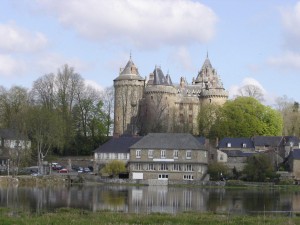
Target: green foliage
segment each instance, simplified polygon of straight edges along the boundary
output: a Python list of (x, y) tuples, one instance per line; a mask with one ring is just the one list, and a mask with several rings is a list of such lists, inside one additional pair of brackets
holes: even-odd
[(210, 138), (214, 138), (219, 137), (219, 138), (230, 137), (249, 137), (257, 135), (276, 136), (281, 135), (282, 131), (282, 118), (280, 114), (275, 110), (267, 106), (262, 105), (259, 101), (251, 97), (239, 97), (234, 100), (227, 101), (224, 105), (216, 114), (216, 119), (210, 131)]
[(217, 117), (218, 109), (219, 111), (220, 106), (213, 104), (205, 104), (207, 105), (203, 105), (200, 109), (198, 117), (199, 131), (199, 135), (201, 136), (208, 137), (212, 126), (214, 124)]
[(247, 159), (247, 163), (245, 167), (244, 168), (243, 172), (246, 177), (247, 182), (248, 181), (263, 182), (272, 179), (276, 177), (276, 173), (273, 165), (270, 159), (264, 154), (257, 154)]
[(223, 176), (223, 178), (228, 177), (229, 169), (224, 163), (216, 162), (212, 163), (208, 166), (208, 172), (210, 175), (210, 179), (213, 180), (220, 180)]
[(105, 173), (114, 177), (116, 177), (119, 173), (126, 172), (126, 170), (125, 163), (121, 161), (117, 160), (112, 160), (112, 161), (106, 164), (104, 168), (103, 168), (101, 172), (104, 173)]

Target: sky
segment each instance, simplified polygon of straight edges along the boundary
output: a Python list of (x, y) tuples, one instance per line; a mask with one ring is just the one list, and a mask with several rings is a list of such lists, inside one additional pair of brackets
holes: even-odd
[(230, 98), (236, 96), (238, 89), (244, 85), (253, 84), (261, 88), (264, 94), (265, 105), (276, 105), (276, 98), (285, 96), (289, 99), (300, 102), (300, 1), (292, 0), (202, 0), (48, 0), (0, 0), (0, 85), (8, 89), (15, 85), (30, 89), (34, 81), (45, 74), (56, 73), (65, 63), (72, 67), (91, 85), (100, 89), (114, 85), (113, 81), (119, 74), (120, 68), (125, 66), (131, 56), (142, 77), (148, 76), (159, 65), (165, 74), (170, 73), (173, 83), (179, 83), (180, 77), (185, 77), (189, 83), (197, 75), (208, 54), (209, 59), (221, 78), (225, 89), (229, 91)]

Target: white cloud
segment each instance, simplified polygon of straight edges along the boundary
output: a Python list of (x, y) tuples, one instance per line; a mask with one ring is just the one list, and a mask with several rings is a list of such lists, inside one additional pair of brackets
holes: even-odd
[(92, 80), (85, 80), (85, 84), (88, 86), (90, 86), (94, 88), (95, 90), (99, 91), (103, 91), (104, 89), (104, 87), (103, 87), (96, 82)]
[(246, 85), (254, 85), (260, 88), (264, 97), (264, 102), (262, 102), (266, 105), (272, 106), (275, 104), (277, 96), (275, 94), (267, 92), (267, 91), (256, 79), (249, 77), (245, 77), (240, 84), (233, 85), (228, 89), (229, 93), (229, 98), (232, 99), (239, 95), (238, 90), (242, 87)]
[(198, 2), (190, 0), (116, 0), (112, 1), (102, 0), (63, 0), (44, 0), (35, 2), (40, 6), (42, 11), (46, 10), (58, 18), (60, 22), (66, 27), (74, 29), (82, 36), (98, 41), (110, 41), (114, 43), (120, 43), (128, 41), (135, 46), (140, 47), (156, 47), (162, 45), (175, 45), (206, 42), (212, 39), (215, 33), (215, 26), (217, 18), (214, 12), (208, 7)]
[(296, 48), (300, 51), (300, 45), (299, 41), (300, 37), (300, 28), (299, 30), (300, 24), (300, 2), (299, 2), (293, 7), (295, 8), (289, 8), (281, 9), (282, 23), (284, 31), (286, 45), (291, 49)]
[(31, 33), (30, 31), (21, 28), (17, 26), (13, 23), (8, 23), (10, 24), (0, 24), (0, 52), (12, 53), (19, 52), (33, 52), (42, 48), (46, 46), (47, 42), (47, 39), (42, 33), (38, 32)]
[(185, 70), (186, 70), (190, 71), (194, 69), (192, 63), (192, 58), (188, 50), (184, 47), (180, 47), (175, 53), (171, 53), (172, 55), (173, 60), (175, 61), (177, 65), (181, 67)]
[(59, 68), (65, 64), (67, 64), (75, 69), (75, 72), (80, 73), (84, 71), (88, 70), (88, 65), (79, 59), (73, 58), (65, 58), (64, 56), (54, 53), (47, 53), (46, 55), (42, 55), (36, 64), (39, 69), (38, 69), (41, 73), (45, 74), (50, 73), (56, 73)]
[(300, 53), (289, 51), (288, 51), (283, 54), (279, 56), (275, 57), (270, 57), (267, 61), (268, 64), (272, 66), (274, 66), (278, 68), (292, 70), (297, 69), (295, 70), (300, 70)]
[(0, 76), (10, 77), (11, 76), (16, 76), (23, 73), (22, 72), (25, 70), (25, 62), (18, 60), (14, 58), (9, 55), (1, 55), (0, 53)]

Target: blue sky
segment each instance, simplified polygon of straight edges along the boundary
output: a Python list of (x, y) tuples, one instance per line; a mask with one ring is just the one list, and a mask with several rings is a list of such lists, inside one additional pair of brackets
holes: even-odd
[(235, 95), (238, 88), (246, 84), (254, 84), (259, 86), (265, 94), (265, 104), (274, 105), (277, 97), (286, 96), (290, 99), (300, 102), (299, 82), (300, 70), (300, 1), (283, 0), (206, 0), (202, 1), (182, 0), (110, 0), (0, 0), (0, 85), (9, 88), (14, 85), (31, 88), (33, 81), (45, 74), (54, 73), (64, 64), (69, 64), (90, 84), (100, 88), (111, 86), (118, 75), (120, 67), (124, 67), (129, 59), (130, 53), (142, 76), (148, 76), (158, 64), (165, 74), (169, 71), (173, 81), (177, 83), (182, 75), (190, 82), (196, 76), (204, 61), (208, 52), (212, 65), (216, 69), (231, 97)]

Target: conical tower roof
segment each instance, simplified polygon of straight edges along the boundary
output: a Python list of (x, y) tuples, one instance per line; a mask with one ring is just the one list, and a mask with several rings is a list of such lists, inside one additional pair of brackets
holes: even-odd
[(154, 77), (153, 84), (154, 85), (172, 85), (172, 84), (171, 80), (169, 76), (165, 76), (161, 68), (157, 66), (156, 66), (153, 72)]
[(138, 69), (135, 65), (130, 56), (130, 58), (125, 67), (120, 69), (120, 73), (118, 77), (114, 80), (143, 80), (145, 79), (140, 76)]

